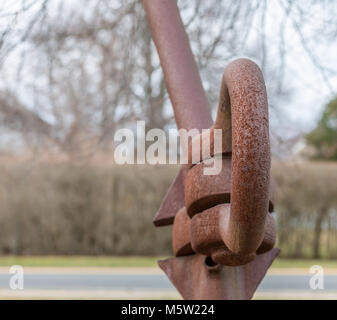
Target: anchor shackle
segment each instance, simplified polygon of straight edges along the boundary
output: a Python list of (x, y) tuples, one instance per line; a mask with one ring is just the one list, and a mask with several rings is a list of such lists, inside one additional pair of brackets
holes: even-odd
[[(273, 216), (267, 217), (268, 211), (273, 211), (273, 203), (270, 199), (270, 151), (268, 117), (268, 106), (266, 90), (262, 73), (255, 63), (246, 59), (239, 59), (227, 65), (223, 75), (217, 117), (213, 127), (193, 139), (189, 146), (189, 161), (190, 167), (186, 176), (185, 185), (185, 201), (186, 211), (191, 220), (191, 243), (194, 251), (205, 254), (203, 248), (211, 247), (224, 248), (226, 255), (230, 254), (236, 257), (242, 257), (241, 262), (246, 263), (254, 258), (256, 253), (266, 240), (268, 250), (273, 247), (275, 239), (274, 223), (270, 221)], [(204, 175), (202, 169), (205, 164), (201, 148), (209, 147), (209, 156), (214, 157), (212, 161), (222, 161), (222, 171), (217, 175)], [(214, 129), (222, 129), (222, 143), (221, 158), (216, 157), (214, 145)], [(209, 233), (210, 225), (218, 224), (215, 232)], [(192, 163), (196, 158), (200, 161), (196, 164)], [(211, 138), (204, 139), (208, 133)], [(205, 147), (204, 141), (209, 141)], [(266, 231), (266, 225), (271, 227)], [(196, 156), (195, 149), (200, 157)]]
[[(266, 220), (269, 204), (270, 170), (271, 162), (269, 136), (268, 102), (265, 85), (262, 73), (256, 64), (248, 60), (237, 60), (227, 67), (224, 73), (221, 96), (226, 98), (227, 94), (222, 91), (227, 90), (230, 99), (232, 124), (232, 154), (230, 214), (223, 226), (223, 239), (228, 249), (237, 254), (246, 254), (256, 251), (264, 238)], [(220, 118), (226, 113), (219, 109), (219, 121), (226, 121)]]

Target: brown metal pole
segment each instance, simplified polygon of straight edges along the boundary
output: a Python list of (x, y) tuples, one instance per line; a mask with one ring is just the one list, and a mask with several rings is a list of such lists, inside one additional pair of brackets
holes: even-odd
[(195, 128), (200, 130), (208, 128), (213, 124), (209, 107), (194, 57), (190, 47), (188, 37), (185, 31), (178, 9), (176, 0), (143, 0), (143, 4), (145, 9), (154, 41), (159, 55), (162, 68), (163, 68), (166, 86), (173, 106), (176, 121), (179, 129), (183, 128), (189, 130)]
[[(188, 166), (183, 166), (170, 188), (162, 204), (155, 217), (154, 222), (157, 226), (170, 224), (175, 221), (176, 232), (184, 234), (179, 244), (174, 241), (175, 258), (158, 262), (160, 266), (185, 299), (250, 299), (264, 276), (268, 268), (279, 252), (279, 249), (273, 249), (257, 255), (256, 259), (247, 264), (233, 267), (218, 265), (214, 265), (214, 261), (207, 262), (211, 257), (205, 258), (204, 253), (194, 253), (194, 249), (189, 240), (190, 227), (184, 228), (184, 220), (189, 219), (185, 210), (184, 187)], [(179, 129), (205, 129), (211, 127), (212, 123), (210, 112), (198, 71), (178, 9), (176, 0), (143, 0), (153, 37), (164, 73), (165, 81), (173, 107), (176, 120)], [(233, 250), (242, 253), (240, 248), (244, 245), (244, 254), (251, 246), (246, 240), (246, 235), (239, 234), (239, 247), (234, 240)], [(244, 188), (244, 192), (238, 192), (238, 196), (249, 197), (249, 190)], [(257, 209), (265, 209), (268, 199), (267, 191), (265, 205), (256, 204)], [(238, 101), (243, 96), (242, 92), (237, 93), (234, 89), (234, 96), (238, 96)], [(237, 231), (236, 225), (229, 232)], [(233, 141), (244, 145), (245, 141)], [(247, 111), (239, 109), (239, 114)], [(221, 124), (226, 123), (226, 119), (222, 119)], [(241, 117), (236, 117), (237, 121), (240, 122)], [(259, 226), (264, 224), (261, 218)], [(249, 164), (243, 163), (244, 169)], [(241, 207), (235, 209), (240, 213)], [(244, 183), (249, 183), (245, 177)], [(212, 227), (212, 223), (205, 226)], [(241, 178), (239, 171), (237, 177)], [(248, 128), (248, 134), (252, 134)], [(227, 132), (228, 138), (231, 132)], [(249, 236), (257, 236), (253, 233)], [(247, 225), (251, 225), (249, 220)], [(248, 227), (243, 232), (247, 232)]]

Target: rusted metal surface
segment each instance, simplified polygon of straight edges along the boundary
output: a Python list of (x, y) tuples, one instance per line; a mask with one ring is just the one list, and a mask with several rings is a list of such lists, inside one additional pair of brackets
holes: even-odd
[(232, 124), (232, 169), (231, 192), (231, 213), (226, 225), (226, 232), (223, 237), (227, 247), (233, 252), (239, 254), (246, 254), (256, 251), (263, 240), (266, 216), (268, 212), (270, 175), (270, 152), (268, 118), (268, 105), (266, 91), (262, 73), (256, 64), (246, 59), (241, 59), (233, 62), (225, 69), (223, 81), (228, 90), (231, 102)]
[(225, 265), (235, 266), (245, 264), (253, 260), (256, 256), (256, 252), (263, 253), (272, 249), (275, 243), (275, 232), (274, 219), (271, 214), (267, 216), (266, 230), (265, 231), (263, 241), (257, 250), (248, 254), (236, 254), (230, 251), (223, 240), (225, 231), (224, 224), (227, 221), (230, 214), (230, 204), (221, 204), (206, 210), (201, 213), (194, 216), (191, 221), (190, 233), (191, 235), (191, 246), (195, 252), (209, 256), (216, 262)]
[(204, 175), (203, 172), (205, 165), (203, 161), (201, 163), (194, 166), (188, 171), (185, 181), (185, 202), (188, 214), (191, 218), (196, 214), (201, 212), (204, 210), (221, 203), (230, 203), (231, 173), (231, 157), (223, 157), (221, 158), (214, 158), (215, 161), (221, 162), (222, 168), (218, 175)]
[[(155, 225), (160, 226), (173, 223), (173, 250), (176, 257), (158, 263), (185, 299), (250, 299), (274, 258), (278, 255), (280, 249), (273, 249), (275, 242), (275, 223), (272, 215), (267, 213), (273, 211), (273, 182), (270, 176), (270, 156), (267, 97), (262, 73), (256, 64), (246, 59), (239, 59), (229, 64), (224, 71), (216, 120), (212, 128), (210, 113), (198, 72), (179, 13), (176, 0), (143, 0), (155, 44), (158, 51), (165, 78), (166, 84), (173, 107), (178, 129), (208, 129), (199, 136), (194, 136), (188, 148), (188, 164), (183, 166), (168, 192), (154, 220)], [(222, 163), (222, 169), (218, 175), (203, 175), (204, 160), (211, 158)], [(215, 129), (222, 129), (222, 143), (220, 153), (216, 155), (214, 135)]]
[(211, 257), (217, 263), (229, 266), (236, 266), (245, 264), (253, 260), (257, 254), (261, 254), (270, 250), (274, 247), (276, 238), (275, 227), (275, 222), (272, 215), (268, 215), (265, 230), (264, 238), (260, 246), (255, 253), (243, 256), (235, 254), (229, 251), (222, 239), (221, 231), (223, 233), (222, 222), (230, 211), (230, 204), (221, 204), (204, 211), (196, 215), (191, 219), (187, 214), (185, 207), (178, 211), (175, 217), (172, 235), (172, 242), (174, 255), (178, 257), (192, 254), (196, 252)]
[(215, 300), (219, 299), (230, 300), (246, 300), (252, 298), (256, 289), (275, 258), (279, 253), (279, 249), (275, 248), (265, 253), (257, 256), (255, 260), (245, 265), (236, 267), (217, 265), (209, 268), (205, 263), (206, 257), (199, 254), (176, 258), (172, 258), (158, 262), (160, 267), (166, 274), (171, 281), (175, 286), (184, 299), (191, 300), (201, 299), (208, 300)]
[[(232, 266), (245, 264), (255, 259), (256, 251), (269, 247), (266, 243), (260, 248), (265, 236), (266, 219), (268, 212), (272, 207), (269, 203), (270, 169), (270, 154), (268, 120), (268, 108), (266, 91), (262, 74), (257, 65), (248, 59), (239, 59), (229, 64), (224, 72), (216, 122), (210, 132), (217, 126), (222, 132), (230, 136), (232, 140), (232, 154), (228, 142), (225, 149), (220, 150), (222, 157), (216, 157), (212, 160), (221, 162), (222, 168), (219, 174), (215, 176), (203, 174), (204, 163), (205, 159), (201, 158), (201, 163), (193, 166), (188, 171), (185, 182), (185, 204), (188, 215), (192, 218), (191, 229), (191, 242), (193, 250), (198, 253), (211, 256), (215, 262)], [(232, 135), (228, 134), (229, 123), (232, 123)]]
[(158, 227), (173, 224), (174, 219), (177, 212), (184, 206), (185, 206), (184, 199), (185, 198), (184, 193), (185, 178), (187, 173), (188, 168), (186, 165), (181, 167), (179, 173), (175, 178), (162, 202), (162, 203), (153, 220), (154, 225)]
[[(151, 30), (153, 39), (159, 55), (162, 68), (164, 72), (165, 82), (172, 104), (178, 128), (187, 130), (194, 129), (208, 129), (212, 124), (212, 120), (208, 103), (193, 54), (175, 0), (143, 0), (143, 4), (145, 9)], [(184, 177), (187, 168), (183, 166), (169, 189), (167, 194), (153, 221), (156, 226), (163, 226), (173, 223), (174, 217), (178, 210), (184, 206)]]
[[(218, 204), (230, 202), (231, 184), (231, 176), (232, 160), (231, 156), (225, 155), (221, 158), (215, 157), (214, 161), (222, 162), (222, 169), (218, 175), (203, 175), (203, 171), (206, 164), (202, 161), (201, 163), (194, 166), (188, 171), (185, 180), (185, 202), (188, 213), (191, 217), (197, 213)], [(269, 212), (272, 212), (274, 207), (273, 203), (274, 199), (270, 196), (269, 207)]]
[(208, 103), (200, 78), (200, 76), (190, 46), (187, 34), (186, 33), (175, 0), (143, 0), (144, 6), (151, 29), (153, 39), (159, 55), (162, 68), (164, 72), (165, 82), (173, 107), (178, 128), (189, 129), (204, 129), (209, 128), (212, 124), (212, 120)]
[(175, 217), (172, 232), (172, 243), (173, 251), (175, 256), (183, 256), (193, 254), (194, 252), (191, 245), (191, 237), (190, 233), (191, 229), (191, 220), (187, 213), (186, 208), (184, 207), (179, 210)]

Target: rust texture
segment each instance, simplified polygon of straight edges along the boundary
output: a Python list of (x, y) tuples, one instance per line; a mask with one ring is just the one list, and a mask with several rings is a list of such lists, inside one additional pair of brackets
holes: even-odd
[(212, 124), (212, 120), (207, 99), (201, 82), (200, 77), (194, 57), (190, 47), (189, 41), (182, 22), (175, 0), (143, 0), (143, 3), (151, 29), (152, 35), (154, 41), (159, 55), (162, 68), (164, 72), (165, 82), (173, 107), (178, 128), (189, 129), (204, 129), (209, 128)]
[(232, 62), (225, 70), (223, 81), (227, 85), (231, 103), (232, 123), (232, 169), (231, 192), (231, 212), (226, 229), (224, 240), (228, 248), (236, 254), (246, 254), (256, 251), (262, 241), (264, 234), (266, 216), (268, 212), (270, 173), (270, 152), (268, 118), (268, 107), (266, 91), (262, 73), (256, 64), (248, 60), (243, 59)]
[(263, 254), (258, 255), (256, 259), (246, 265), (234, 267), (218, 265), (213, 266), (209, 266), (205, 263), (207, 258), (205, 256), (198, 254), (158, 261), (160, 267), (166, 274), (171, 281), (175, 286), (183, 298), (189, 300), (215, 300), (219, 299), (230, 300), (244, 300), (251, 299), (254, 293), (269, 267), (275, 258), (279, 253), (279, 249), (275, 248)]
[(175, 217), (175, 222), (173, 226), (172, 237), (172, 241), (173, 251), (175, 256), (183, 256), (195, 253), (192, 248), (190, 239), (191, 221), (190, 217), (187, 215), (186, 208), (184, 207), (179, 210)]
[(182, 166), (178, 174), (175, 178), (162, 202), (160, 207), (155, 215), (153, 221), (154, 225), (158, 227), (173, 224), (174, 219), (176, 214), (178, 210), (185, 206), (184, 201), (185, 196), (184, 195), (184, 191), (185, 179), (187, 172), (187, 166)]
[[(191, 245), (195, 252), (211, 256), (215, 262), (227, 265), (238, 265), (245, 264), (255, 259), (257, 253), (273, 247), (273, 235), (266, 237), (266, 222), (268, 211), (274, 207), (269, 200), (270, 174), (270, 156), (267, 95), (262, 74), (256, 63), (246, 59), (239, 59), (229, 64), (224, 72), (221, 89), (216, 124), (207, 132), (211, 133), (214, 128), (223, 129), (222, 134), (231, 138), (231, 145), (226, 138), (225, 149), (220, 150), (220, 157), (214, 157), (213, 161), (222, 161), (222, 171), (216, 176), (203, 174), (204, 158), (198, 159), (201, 163), (195, 164), (191, 163), (185, 181), (185, 204), (188, 215), (192, 218), (191, 229)], [(274, 232), (273, 224), (269, 221), (267, 234)], [(195, 136), (193, 140), (197, 141), (203, 138)], [(211, 157), (217, 155), (209, 153)], [(199, 145), (194, 146), (200, 150)]]
[[(275, 222), (272, 215), (268, 213), (274, 211), (274, 184), (270, 174), (270, 155), (267, 96), (262, 72), (254, 62), (246, 59), (239, 59), (229, 64), (225, 69), (223, 76), (216, 120), (213, 126), (207, 101), (197, 68), (175, 0), (143, 0), (144, 6), (164, 74), (166, 86), (171, 100), (178, 129), (207, 129), (199, 135), (192, 138), (187, 150), (183, 150), (188, 156), (188, 164), (182, 166), (178, 175), (173, 182), (154, 219), (154, 223), (157, 227), (173, 223), (172, 242), (175, 258), (159, 261), (159, 265), (185, 299), (250, 299), (272, 262), (279, 253), (279, 249), (273, 248), (275, 243)], [(206, 160), (220, 161), (222, 165), (219, 175), (203, 175)], [(220, 151), (215, 150), (215, 129), (221, 129), (222, 142)]]
[[(191, 217), (197, 213), (212, 206), (223, 203), (230, 203), (231, 183), (231, 173), (232, 161), (231, 156), (226, 155), (221, 158), (215, 157), (214, 161), (222, 161), (222, 167), (221, 172), (217, 175), (203, 175), (205, 164), (203, 161), (199, 164), (192, 167), (188, 172), (185, 179), (185, 204), (188, 209), (188, 213)], [(269, 212), (273, 212), (274, 195), (271, 194), (269, 205)]]
[[(184, 28), (175, 0), (143, 0), (143, 4), (146, 12), (152, 34), (153, 39), (157, 49), (164, 74), (165, 82), (172, 104), (178, 128), (187, 130), (194, 129), (208, 129), (212, 124), (212, 120), (208, 103), (193, 54), (190, 47), (189, 40)], [(167, 194), (153, 221), (156, 226), (164, 226), (173, 223), (174, 217), (177, 211), (184, 206), (184, 176), (186, 173), (186, 168), (182, 168), (169, 189)]]
[(195, 252), (209, 256), (211, 256), (214, 261), (221, 264), (235, 266), (245, 264), (251, 261), (256, 257), (256, 253), (263, 253), (272, 249), (275, 243), (275, 232), (274, 219), (271, 214), (267, 216), (267, 223), (263, 241), (257, 250), (251, 253), (244, 255), (234, 253), (229, 250), (223, 240), (226, 229), (222, 227), (230, 214), (230, 204), (221, 204), (206, 210), (201, 213), (194, 216), (191, 221), (191, 246)]

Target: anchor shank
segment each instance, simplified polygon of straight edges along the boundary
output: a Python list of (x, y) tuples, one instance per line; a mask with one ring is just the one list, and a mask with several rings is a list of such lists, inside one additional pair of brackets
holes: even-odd
[(197, 67), (181, 17), (175, 0), (143, 0), (143, 4), (146, 12), (153, 38), (155, 44), (159, 55), (164, 74), (166, 86), (173, 106), (176, 121), (179, 129), (183, 128), (189, 130), (195, 128), (199, 130), (209, 128), (213, 122), (211, 117), (210, 110)]

